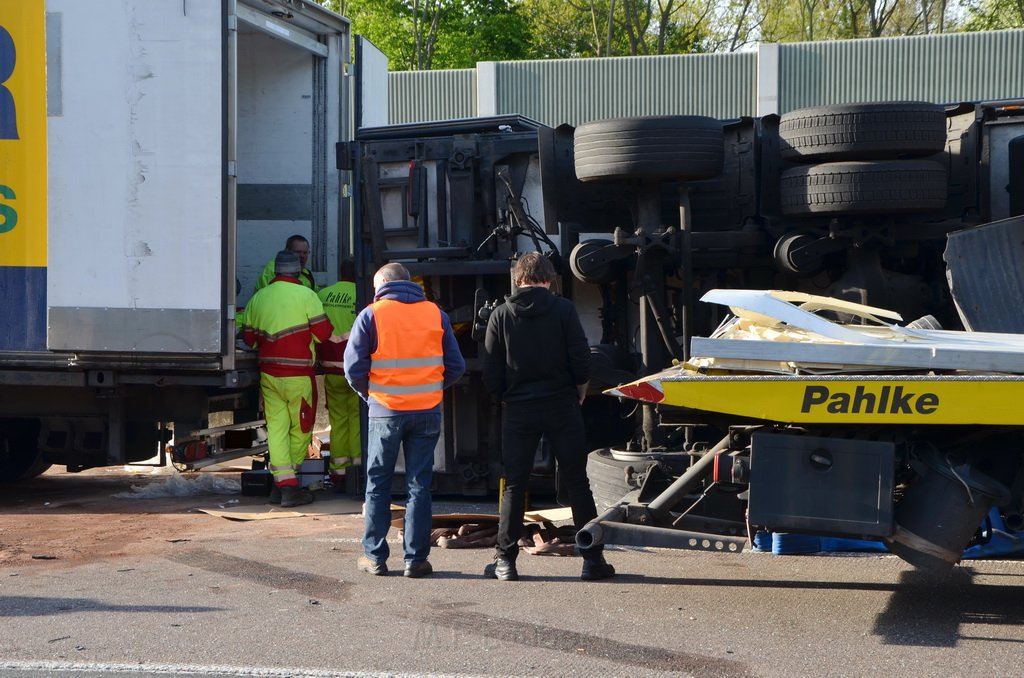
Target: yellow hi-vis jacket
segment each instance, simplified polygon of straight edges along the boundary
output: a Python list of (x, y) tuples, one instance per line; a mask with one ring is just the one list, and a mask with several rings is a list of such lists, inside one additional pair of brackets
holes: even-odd
[(262, 372), (276, 377), (314, 375), (314, 357), (312, 343), (326, 341), (332, 333), (332, 328), (317, 294), (293, 279), (285, 277), (275, 277), (270, 285), (257, 292), (247, 304), (242, 335), (244, 342), (258, 349), (259, 365)]
[(324, 311), (331, 323), (335, 334), (346, 337), (344, 341), (338, 342), (329, 341), (317, 345), (317, 358), (326, 373), (331, 374), (344, 375), (344, 352), (347, 345), (347, 336), (353, 325), (356, 315), (356, 286), (354, 282), (342, 280), (319, 291), (318, 295), (324, 307)]

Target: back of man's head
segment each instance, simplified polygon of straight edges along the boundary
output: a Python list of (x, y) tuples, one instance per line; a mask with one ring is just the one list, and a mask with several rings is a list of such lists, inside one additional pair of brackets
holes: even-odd
[(519, 287), (551, 283), (555, 277), (555, 270), (549, 259), (540, 253), (536, 252), (529, 252), (520, 256), (516, 261), (513, 267), (512, 274), (514, 284)]
[(297, 277), (300, 272), (301, 268), (299, 256), (294, 252), (287, 250), (280, 250), (275, 257), (274, 271), (276, 276), (285, 275), (291, 277)]
[(356, 281), (356, 275), (355, 264), (352, 258), (345, 258), (340, 262), (339, 271), (339, 280), (346, 281)]
[(406, 267), (399, 263), (389, 263), (382, 266), (376, 273), (374, 277), (374, 287), (379, 288), (385, 283), (393, 281), (407, 281), (411, 279), (410, 273)]

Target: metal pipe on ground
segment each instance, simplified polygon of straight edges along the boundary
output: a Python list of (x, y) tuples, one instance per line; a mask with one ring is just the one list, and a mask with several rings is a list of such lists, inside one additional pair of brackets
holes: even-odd
[(584, 549), (606, 543), (606, 537), (609, 526), (619, 523), (625, 516), (624, 504), (612, 507), (599, 516), (589, 522), (575, 534), (575, 540), (578, 547)]
[(746, 542), (746, 538), (692, 532), (673, 529), (621, 523), (604, 519), (610, 514), (616, 513), (620, 517), (624, 512), (621, 508), (616, 507), (587, 525), (576, 534), (576, 541), (579, 548), (584, 549), (603, 544), (686, 549), (690, 550), (723, 551), (735, 553), (742, 551)]

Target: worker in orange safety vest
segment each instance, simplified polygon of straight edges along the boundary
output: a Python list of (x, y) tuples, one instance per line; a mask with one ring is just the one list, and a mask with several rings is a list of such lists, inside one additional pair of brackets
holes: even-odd
[(316, 415), (316, 391), (312, 343), (326, 341), (332, 334), (333, 328), (316, 293), (302, 285), (298, 279), (302, 267), (298, 255), (283, 249), (275, 258), (275, 275), (270, 284), (254, 294), (247, 305), (242, 337), (247, 344), (257, 348), (261, 377), (260, 384), (267, 424), (270, 470), (275, 484), (269, 501), (288, 507), (310, 503), (313, 499), (311, 492), (300, 487), (298, 471), (308, 452)]
[(360, 457), (361, 449), (359, 411), (360, 398), (347, 382), (344, 372), (344, 352), (356, 314), (356, 292), (354, 264), (351, 259), (344, 259), (341, 264), (339, 281), (321, 290), (319, 294), (324, 310), (334, 329), (334, 333), (341, 341), (329, 341), (317, 345), (318, 360), (324, 372), (324, 388), (330, 425), (330, 456), (329, 469), (331, 482), (337, 489), (343, 485), (345, 469)]
[(397, 262), (383, 265), (374, 276), (375, 300), (358, 314), (344, 356), (345, 374), (351, 386), (368, 404), (363, 552), (356, 565), (360, 570), (378, 576), (386, 574), (389, 548), (386, 538), (390, 525), (392, 480), (400, 447), (404, 453), (408, 500), (404, 518), (403, 545), (406, 577), (417, 578), (432, 574), (429, 558), (432, 513), (430, 492), (435, 450), (441, 433), (442, 390), (454, 384), (465, 373), (465, 364), (447, 314), (426, 298), (422, 287), (410, 280), (409, 270)]

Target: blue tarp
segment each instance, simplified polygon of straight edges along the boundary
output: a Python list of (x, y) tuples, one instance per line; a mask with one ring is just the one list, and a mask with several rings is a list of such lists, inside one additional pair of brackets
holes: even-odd
[[(773, 553), (777, 555), (840, 552), (888, 552), (887, 547), (880, 541), (823, 537), (802, 534), (777, 532), (773, 533), (759, 532), (754, 536), (754, 550)], [(1016, 532), (1007, 528), (997, 508), (992, 508), (988, 515), (988, 519), (991, 523), (991, 538), (987, 543), (974, 545), (964, 550), (963, 559), (995, 557), (1024, 554), (1024, 532)]]

